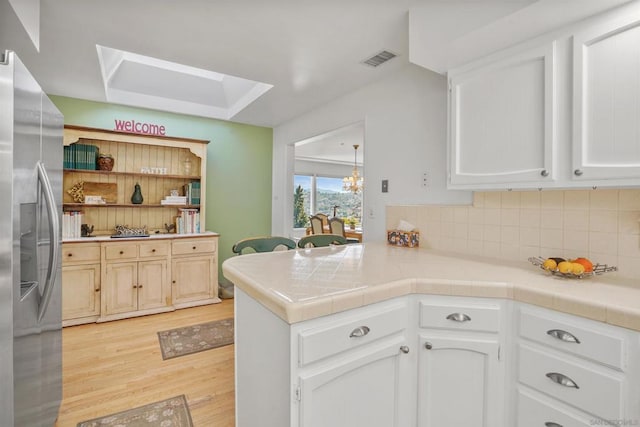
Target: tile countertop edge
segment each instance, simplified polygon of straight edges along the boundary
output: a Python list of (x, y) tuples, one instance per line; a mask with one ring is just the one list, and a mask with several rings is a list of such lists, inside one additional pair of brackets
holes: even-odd
[[(348, 292), (333, 293), (299, 301), (287, 301), (285, 296), (271, 289), (265, 287), (257, 280), (252, 279), (231, 265), (223, 264), (223, 272), (233, 283), (286, 322), (291, 324), (364, 306), (396, 297), (412, 294), (457, 296), (508, 299), (578, 316), (633, 330), (640, 331), (640, 288), (595, 283), (583, 294), (577, 294), (554, 283), (539, 283), (536, 276), (525, 275), (519, 280), (502, 281), (480, 280), (463, 280), (421, 277), (409, 277), (357, 288)], [(638, 307), (634, 307), (629, 301), (639, 301)], [(620, 299), (615, 297), (617, 292), (622, 292)]]
[(234, 268), (223, 263), (223, 275), (237, 287), (241, 289), (248, 295), (260, 303), (283, 320), (290, 324), (297, 323), (303, 319), (298, 317), (300, 312), (299, 303), (291, 302), (286, 302), (269, 292), (259, 284)]

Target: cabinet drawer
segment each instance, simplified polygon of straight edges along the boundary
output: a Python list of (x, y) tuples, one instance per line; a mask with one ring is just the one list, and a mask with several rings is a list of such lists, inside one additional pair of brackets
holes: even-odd
[(520, 336), (572, 354), (605, 364), (620, 370), (624, 368), (626, 341), (623, 333), (616, 330), (616, 328), (586, 319), (573, 318), (556, 313), (548, 313), (544, 311), (524, 307), (520, 308), (519, 331)]
[(165, 242), (152, 242), (148, 243), (144, 243), (139, 245), (139, 258), (151, 257), (166, 256), (168, 253), (168, 244)]
[(298, 335), (299, 349), (299, 362), (300, 366), (370, 343), (386, 336), (401, 332), (406, 328), (407, 318), (407, 308), (404, 304), (400, 306), (391, 307), (386, 310), (375, 312), (370, 311), (367, 315), (350, 317), (339, 322), (324, 326), (301, 331)]
[(129, 259), (133, 259), (137, 258), (137, 254), (138, 244), (124, 244), (122, 245), (109, 245), (105, 246), (105, 259), (108, 260)]
[(419, 324), (421, 328), (439, 328), (457, 330), (481, 331), (496, 332), (500, 330), (500, 306), (489, 302), (485, 303), (448, 303), (443, 300), (419, 301), (420, 322)]
[(77, 262), (96, 261), (100, 261), (100, 245), (72, 244), (63, 244), (62, 252), (63, 250), (62, 260), (64, 264)]
[[(520, 382), (580, 409), (605, 419), (620, 419), (622, 415), (622, 401), (624, 385), (622, 374), (588, 362), (577, 362), (562, 356), (555, 355), (520, 344), (519, 349), (519, 361), (518, 376)], [(559, 383), (562, 379), (564, 385)]]
[(172, 254), (177, 255), (194, 254), (216, 252), (216, 241), (213, 239), (177, 239), (172, 242)]
[(518, 406), (517, 427), (589, 427), (593, 426), (596, 421), (593, 416), (589, 417), (579, 413), (551, 399), (540, 396), (535, 396), (528, 391), (518, 390)]

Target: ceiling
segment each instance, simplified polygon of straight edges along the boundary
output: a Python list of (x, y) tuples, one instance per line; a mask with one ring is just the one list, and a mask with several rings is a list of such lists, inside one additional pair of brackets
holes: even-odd
[[(295, 159), (301, 160), (339, 164), (343, 164), (353, 166), (355, 160), (359, 166), (363, 166), (364, 158), (364, 123), (361, 122), (331, 131), (296, 143), (295, 146)], [(353, 145), (358, 145), (357, 156), (354, 148)]]
[[(264, 83), (274, 86), (229, 119), (236, 122), (273, 127), (366, 85), (391, 75), (411, 62), (441, 72), (488, 52), (623, 3), (629, 0), (439, 0), (324, 0), (320, 2), (308, 0), (149, 0), (30, 0), (29, 4), (40, 4), (39, 52), (35, 50), (29, 36), (12, 16), (14, 12), (7, 0), (0, 0), (0, 49), (15, 49), (47, 93), (104, 102), (115, 102), (108, 99), (97, 52), (97, 45)], [(376, 68), (361, 64), (365, 59), (385, 49), (397, 54), (396, 58)], [(168, 81), (175, 93), (181, 91), (177, 79)], [(345, 141), (345, 145), (352, 155), (352, 144)], [(162, 109), (172, 109), (170, 102)]]

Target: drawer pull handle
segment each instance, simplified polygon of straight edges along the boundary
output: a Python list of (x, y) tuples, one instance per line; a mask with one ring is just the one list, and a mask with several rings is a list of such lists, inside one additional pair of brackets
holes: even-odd
[(466, 322), (471, 320), (471, 319), (467, 314), (461, 313), (452, 313), (447, 316), (446, 319), (457, 322)]
[(351, 339), (352, 338), (356, 337), (354, 338), (362, 337), (366, 335), (370, 332), (370, 328), (366, 326), (360, 326), (352, 331), (350, 334)]
[(72, 257), (74, 255), (72, 253), (68, 253), (68, 257)]
[(408, 346), (404, 345), (400, 347), (400, 351), (405, 354), (408, 354), (410, 350)]
[(122, 255), (125, 253), (123, 251), (119, 251), (119, 254)]
[(433, 348), (432, 343), (428, 342), (425, 342), (425, 349), (430, 350)]
[(156, 251), (156, 249), (152, 249), (152, 251), (150, 252), (155, 253)]
[(563, 427), (563, 425), (553, 422), (545, 422), (545, 427)]
[(559, 340), (566, 342), (579, 344), (580, 343), (579, 339), (572, 334), (568, 332), (561, 330), (557, 329), (547, 330), (547, 334)]
[(579, 389), (579, 387), (573, 380), (566, 376), (560, 373), (557, 373), (553, 372), (551, 373), (547, 373), (546, 375), (549, 379), (558, 384), (563, 386), (572, 388)]
[(193, 246), (192, 249), (195, 250), (196, 250), (196, 246)]

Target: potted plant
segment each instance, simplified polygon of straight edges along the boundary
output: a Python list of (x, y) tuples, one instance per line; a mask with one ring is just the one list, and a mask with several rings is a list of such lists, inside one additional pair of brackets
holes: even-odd
[(350, 217), (345, 219), (345, 224), (349, 226), (350, 229), (354, 230), (357, 224), (357, 219), (352, 217)]

